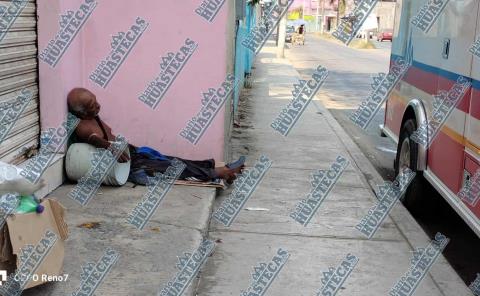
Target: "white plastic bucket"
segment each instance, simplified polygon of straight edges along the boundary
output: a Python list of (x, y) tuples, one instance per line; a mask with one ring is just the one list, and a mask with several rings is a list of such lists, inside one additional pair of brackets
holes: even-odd
[[(70, 146), (67, 152), (65, 163), (66, 172), (69, 179), (73, 181), (78, 181), (88, 172), (92, 165), (91, 162), (93, 154), (96, 150), (94, 146), (84, 143), (75, 143)], [(124, 163), (117, 162), (104, 179), (102, 184), (107, 185), (120, 186), (126, 183), (129, 175), (130, 167), (130, 161)]]

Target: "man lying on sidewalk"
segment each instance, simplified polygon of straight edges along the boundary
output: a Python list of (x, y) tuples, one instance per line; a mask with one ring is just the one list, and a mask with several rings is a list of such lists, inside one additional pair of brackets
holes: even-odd
[[(176, 158), (184, 163), (186, 167), (179, 178), (184, 180), (207, 181), (219, 178), (224, 179), (230, 184), (236, 178), (236, 174), (240, 173), (244, 167), (244, 156), (234, 163), (229, 164), (223, 167), (215, 168), (215, 163), (213, 159), (199, 161), (182, 159), (177, 157), (163, 155), (149, 147), (141, 147), (139, 148), (129, 144), (129, 150), (130, 156), (125, 152), (119, 157), (119, 162), (126, 162), (131, 159), (131, 166), (129, 180), (139, 184), (145, 185), (147, 175), (152, 176), (156, 172), (164, 173), (169, 166), (172, 159)], [(107, 149), (115, 138), (109, 126), (99, 118), (100, 105), (96, 100), (96, 96), (88, 90), (83, 88), (74, 88), (68, 95), (67, 100), (69, 112), (76, 116), (81, 120), (76, 129), (74, 134), (76, 142), (87, 143), (99, 148)]]

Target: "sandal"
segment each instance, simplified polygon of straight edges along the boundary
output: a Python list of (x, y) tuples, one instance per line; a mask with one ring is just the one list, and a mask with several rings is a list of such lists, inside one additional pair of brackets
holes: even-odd
[(238, 168), (240, 168), (245, 165), (244, 164), (246, 160), (246, 158), (245, 156), (241, 156), (237, 161), (227, 164), (226, 165), (227, 168), (234, 170)]

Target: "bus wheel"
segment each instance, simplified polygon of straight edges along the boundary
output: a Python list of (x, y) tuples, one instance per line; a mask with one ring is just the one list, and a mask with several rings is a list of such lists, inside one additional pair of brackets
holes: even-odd
[(410, 184), (405, 193), (400, 199), (402, 202), (411, 213), (418, 213), (423, 206), (426, 200), (425, 192), (426, 184), (421, 171), (417, 171), (418, 149), (418, 144), (410, 138), (416, 129), (416, 121), (413, 119), (407, 119), (403, 125), (400, 134), (395, 163), (395, 173), (396, 177), (403, 172), (404, 168), (410, 168), (416, 175)]

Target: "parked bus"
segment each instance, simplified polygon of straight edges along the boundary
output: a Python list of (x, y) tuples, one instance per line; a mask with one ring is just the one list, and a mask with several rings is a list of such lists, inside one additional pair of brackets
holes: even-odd
[[(402, 58), (410, 61), (412, 65), (390, 94), (386, 103), (384, 123), (381, 127), (382, 135), (387, 136), (397, 143), (397, 153), (394, 165), (396, 174), (401, 173), (403, 168), (408, 167), (417, 172), (417, 176), (408, 189), (402, 201), (410, 210), (419, 207), (429, 207), (425, 193), (425, 182), (429, 182), (474, 231), (480, 237), (480, 201), (473, 205), (458, 197), (459, 192), (467, 182), (471, 182), (474, 175), (480, 167), (480, 58), (468, 51), (480, 33), (479, 10), (479, 0), (450, 0), (427, 34), (413, 26), (410, 22), (426, 1), (410, 0), (397, 0), (396, 5), (394, 31), (391, 58), (391, 64), (395, 59)], [(461, 75), (469, 80), (471, 85), (432, 141), (430, 146), (422, 145), (412, 140), (412, 135), (422, 122), (428, 122), (432, 114), (434, 98), (441, 91), (449, 91)]]

